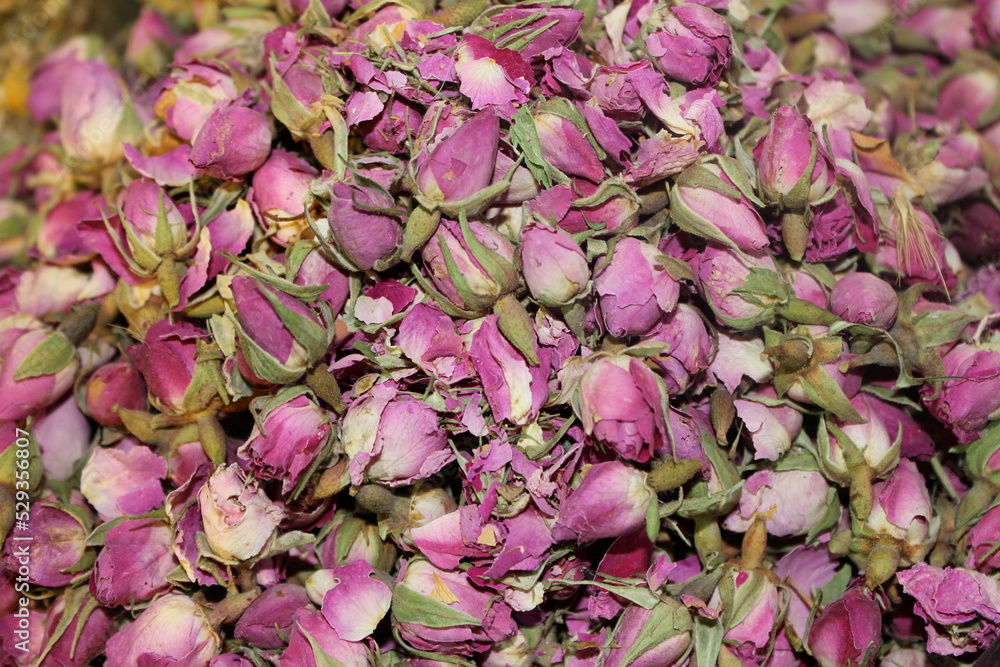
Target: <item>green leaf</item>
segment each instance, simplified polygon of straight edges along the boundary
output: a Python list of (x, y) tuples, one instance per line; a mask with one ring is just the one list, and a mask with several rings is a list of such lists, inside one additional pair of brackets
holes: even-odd
[(481, 626), (480, 620), (463, 611), (455, 609), (444, 603), (424, 595), (402, 584), (397, 584), (393, 592), (392, 603), (392, 611), (393, 617), (397, 622), (408, 623), (433, 628), (443, 628), (463, 626)]
[(21, 361), (14, 376), (14, 381), (16, 381), (55, 374), (67, 367), (75, 358), (76, 350), (68, 338), (62, 332), (54, 332), (48, 336), (40, 343)]

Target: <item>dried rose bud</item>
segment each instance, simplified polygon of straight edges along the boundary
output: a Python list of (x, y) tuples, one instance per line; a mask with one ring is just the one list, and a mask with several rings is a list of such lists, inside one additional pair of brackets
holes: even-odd
[(728, 65), (732, 55), (732, 33), (723, 16), (709, 8), (698, 4), (684, 4), (672, 6), (664, 4), (657, 7), (643, 27), (643, 42), (646, 52), (661, 71), (672, 79), (697, 86), (712, 85), (718, 82)]
[(131, 609), (138, 603), (145, 602), (172, 589), (168, 576), (178, 565), (173, 553), (174, 540), (170, 525), (165, 521), (158, 519), (127, 520), (108, 531), (90, 578), (90, 591), (103, 607), (123, 606)]
[(611, 642), (603, 663), (607, 667), (621, 667), (651, 665), (669, 665), (677, 663), (687, 653), (692, 641), (693, 624), (689, 612), (679, 603), (668, 597), (664, 597), (650, 610), (638, 605), (631, 605), (623, 613), (611, 637)]
[(115, 410), (116, 407), (132, 410), (141, 410), (145, 407), (147, 391), (145, 383), (135, 363), (129, 357), (119, 361), (102, 366), (91, 376), (87, 383), (85, 396), (87, 413), (102, 426), (122, 426), (122, 420)]
[(258, 111), (244, 107), (229, 107), (214, 111), (201, 127), (193, 142), (190, 162), (212, 177), (223, 179), (234, 179), (254, 171), (263, 165), (271, 152), (272, 131), (267, 117)]
[(768, 132), (755, 149), (762, 195), (769, 203), (793, 210), (801, 210), (824, 195), (834, 179), (833, 170), (825, 153), (821, 152), (819, 143), (810, 120), (793, 107), (786, 106), (780, 108), (772, 114)]
[(531, 294), (544, 305), (551, 306), (566, 305), (582, 293), (586, 288), (590, 278), (590, 271), (585, 254), (570, 235), (559, 229), (533, 222), (522, 230), (519, 258), (525, 281)]
[(20, 420), (57, 401), (71, 386), (79, 364), (75, 349), (65, 335), (49, 330), (39, 321), (25, 315), (13, 315), (0, 321), (0, 421)]
[(647, 334), (663, 316), (673, 311), (677, 304), (681, 286), (669, 273), (660, 260), (662, 256), (657, 248), (636, 238), (626, 237), (617, 243), (609, 262), (601, 261), (594, 275), (594, 289), (598, 296), (604, 322), (610, 334), (616, 338)]
[(895, 291), (891, 285), (870, 273), (856, 272), (847, 274), (838, 280), (829, 297), (831, 312), (846, 321), (887, 330), (892, 326), (898, 311), (898, 298)]
[(151, 661), (165, 661), (190, 664), (204, 664), (220, 653), (222, 638), (212, 626), (207, 615), (206, 609), (192, 598), (182, 594), (170, 594), (156, 600), (133, 621), (124, 627), (109, 640), (107, 646), (107, 667), (131, 667)]
[(306, 607), (309, 603), (308, 595), (303, 587), (290, 583), (281, 583), (266, 589), (242, 614), (234, 629), (234, 636), (245, 641), (252, 646), (263, 649), (279, 649), (285, 646), (287, 639), (294, 626), (293, 615), (296, 610)]
[(253, 207), (262, 228), (266, 231), (273, 227), (277, 230), (270, 238), (280, 245), (287, 246), (297, 241), (308, 227), (304, 214), (306, 197), (309, 193), (309, 183), (320, 175), (306, 160), (285, 150), (276, 149), (254, 173), (247, 199)]
[(882, 610), (873, 593), (863, 586), (854, 585), (838, 598), (826, 606), (813, 622), (808, 637), (809, 650), (822, 667), (851, 667), (868, 663), (877, 653), (881, 645), (882, 619)]
[(93, 527), (92, 516), (83, 498), (74, 491), (69, 504), (59, 503), (55, 497), (44, 498), (31, 504), (27, 521), (30, 534), (20, 536), (31, 538), (22, 542), (7, 538), (0, 559), (8, 573), (17, 573), (27, 563), (31, 564), (25, 577), (31, 585), (55, 588), (67, 585), (79, 574), (67, 571), (82, 560), (86, 551), (85, 539)]
[(830, 486), (819, 472), (791, 470), (775, 472), (770, 470), (763, 470), (750, 476), (746, 481), (741, 494), (739, 508), (726, 519), (724, 527), (737, 532), (746, 532), (758, 515), (766, 517), (766, 527), (769, 534), (780, 537), (810, 534), (823, 524), (827, 517), (832, 494)]
[(598, 539), (623, 535), (644, 525), (648, 506), (656, 497), (646, 482), (646, 473), (619, 461), (594, 464), (588, 468), (579, 486), (573, 489), (561, 505), (553, 536), (557, 540), (575, 540), (581, 542), (588, 542)]
[(329, 415), (306, 395), (300, 395), (287, 402), (268, 406), (259, 418), (260, 426), (255, 425), (248, 440), (239, 449), (237, 453), (258, 478), (268, 480), (282, 480), (282, 493), (287, 494), (294, 488), (327, 443), (331, 429)]
[(375, 183), (369, 183), (365, 186), (345, 181), (338, 181), (329, 185), (331, 201), (327, 223), (330, 243), (351, 263), (359, 270), (381, 269), (383, 262), (393, 255), (403, 238), (402, 219), (406, 211), (395, 211), (394, 200), (389, 194)]
[(231, 286), (235, 308), (235, 320), (241, 344), (241, 360), (245, 362), (251, 378), (277, 384), (287, 384), (301, 378), (325, 353), (332, 337), (332, 331), (327, 329), (316, 311), (301, 300), (247, 276), (237, 276), (232, 281)]
[(244, 561), (259, 555), (272, 536), (283, 517), (282, 509), (272, 503), (256, 481), (247, 481), (246, 474), (235, 464), (228, 466), (219, 466), (200, 489), (198, 497), (207, 542), (220, 557), (233, 561)]
[(520, 275), (514, 265), (515, 246), (497, 231), (477, 221), (469, 221), (467, 228), (450, 220), (443, 220), (437, 233), (424, 247), (422, 257), (435, 287), (457, 307), (473, 313), (483, 314), (489, 312), (500, 297), (516, 290), (520, 283)]
[(667, 428), (662, 407), (665, 401), (665, 388), (654, 373), (638, 359), (622, 355), (604, 357), (589, 366), (580, 381), (578, 402), (585, 432), (611, 447), (624, 458), (640, 462), (647, 462), (667, 437)]
[(122, 516), (133, 516), (140, 515), (162, 505), (165, 495), (161, 482), (167, 475), (167, 461), (132, 438), (126, 438), (112, 447), (94, 449), (81, 473), (80, 490), (102, 519), (106, 521)]
[(966, 444), (974, 441), (993, 414), (1000, 408), (1000, 352), (990, 349), (981, 349), (965, 343), (960, 343), (942, 357), (944, 366), (942, 375), (951, 378), (943, 382), (939, 393), (935, 397), (933, 388), (925, 384), (921, 390), (925, 404), (932, 415), (951, 429), (961, 443)]

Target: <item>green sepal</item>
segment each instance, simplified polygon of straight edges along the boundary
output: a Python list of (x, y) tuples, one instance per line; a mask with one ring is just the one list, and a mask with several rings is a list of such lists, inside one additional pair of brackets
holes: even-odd
[(274, 55), (269, 64), (272, 84), (271, 111), (275, 117), (294, 134), (304, 134), (316, 121), (316, 115), (308, 109), (297, 99), (283, 79), (277, 69)]
[[(645, 653), (654, 649), (673, 637), (685, 632), (691, 632), (694, 628), (694, 623), (690, 614), (685, 607), (671, 598), (661, 597), (657, 605), (652, 608), (651, 613), (619, 664), (623, 667), (631, 664), (640, 658)], [(683, 655), (676, 660), (678, 664), (683, 662)]]
[(567, 185), (571, 182), (569, 177), (554, 167), (545, 160), (541, 150), (540, 141), (530, 112), (527, 106), (522, 106), (518, 113), (513, 116), (508, 134), (508, 138), (514, 147), (524, 158), (525, 165), (529, 170), (534, 178), (545, 188), (551, 188), (554, 182)]
[(57, 331), (50, 334), (25, 356), (18, 366), (13, 379), (16, 381), (55, 374), (66, 368), (75, 360), (76, 350), (67, 336), (61, 332)]
[[(125, 233), (130, 253), (122, 252), (123, 257), (131, 258), (130, 266), (137, 265), (141, 271), (140, 275), (148, 275), (155, 271), (161, 261), (161, 256), (146, 246), (144, 242), (149, 240), (139, 238), (133, 230), (132, 225), (124, 220), (122, 215), (121, 220), (121, 226)], [(121, 252), (125, 249), (119, 243), (117, 234), (108, 225), (109, 234)]]
[(463, 611), (451, 607), (444, 603), (424, 595), (402, 584), (396, 584), (393, 591), (391, 608), (393, 619), (400, 623), (408, 623), (433, 628), (444, 628), (464, 626), (481, 626), (480, 620)]
[(1000, 421), (993, 421), (980, 431), (980, 437), (971, 443), (966, 450), (966, 462), (969, 472), (974, 476), (984, 478), (995, 484), (1000, 484), (1000, 468), (991, 472), (987, 469), (988, 461), (1000, 447)]
[[(632, 211), (627, 220), (608, 233), (615, 235), (625, 234), (633, 229), (638, 220), (638, 213), (641, 207), (641, 201), (633, 188), (626, 183), (622, 177), (616, 176), (605, 179), (591, 195), (570, 202), (572, 208), (588, 208), (597, 207), (614, 198), (622, 198), (628, 202)], [(601, 234), (604, 228), (603, 223), (593, 223), (592, 232)]]
[(797, 380), (809, 401), (830, 412), (845, 422), (860, 423), (864, 421), (858, 412), (851, 404), (841, 388), (824, 368), (817, 366), (804, 375), (799, 376)]
[(131, 516), (120, 516), (102, 523), (93, 530), (87, 537), (84, 542), (85, 547), (105, 546), (106, 534), (112, 529), (122, 524), (127, 521), (151, 519), (159, 519), (163, 520), (165, 524), (169, 524), (165, 509), (161, 507), (157, 509), (152, 510), (141, 515)]
[(591, 145), (600, 160), (606, 159), (607, 154), (596, 140), (581, 112), (570, 101), (563, 98), (555, 97), (544, 102), (536, 107), (535, 115), (546, 113), (560, 117), (571, 122), (583, 135)]
[[(313, 285), (298, 285), (283, 277), (261, 271), (241, 261), (235, 256), (229, 253), (222, 253), (229, 261), (253, 277), (279, 291), (306, 302), (314, 301), (329, 288), (329, 284)], [(304, 257), (297, 258), (299, 263), (295, 268), (299, 267)]]
[(304, 347), (308, 355), (306, 365), (310, 366), (323, 356), (330, 344), (332, 338), (328, 330), (308, 316), (297, 313), (286, 306), (279, 297), (263, 287), (261, 292), (275, 311), (280, 321), (291, 334), (295, 340)]

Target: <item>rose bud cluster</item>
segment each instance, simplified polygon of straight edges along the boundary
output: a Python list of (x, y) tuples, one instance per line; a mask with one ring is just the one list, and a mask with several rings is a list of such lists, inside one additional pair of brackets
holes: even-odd
[(988, 663), (1000, 626), (1000, 6), (996, 0), (746, 2), (719, 0), (654, 0), (561, 2), (277, 0), (134, 3), (133, 13), (89, 1), (0, 4), (0, 404), (0, 666), (414, 667), (889, 667)]

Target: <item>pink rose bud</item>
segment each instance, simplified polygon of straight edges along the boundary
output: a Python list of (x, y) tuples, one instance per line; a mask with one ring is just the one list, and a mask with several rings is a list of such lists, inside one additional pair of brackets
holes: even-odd
[(1000, 408), (1000, 352), (992, 349), (981, 349), (965, 343), (960, 343), (943, 356), (944, 368), (942, 375), (952, 377), (944, 381), (937, 396), (933, 398), (934, 390), (928, 385), (924, 385), (921, 390), (925, 404), (932, 415), (939, 421), (949, 427), (962, 444), (968, 444), (978, 438), (981, 430)]
[(39, 321), (26, 315), (13, 315), (0, 321), (0, 422), (20, 420), (57, 401), (70, 388), (79, 365), (79, 361), (71, 342), (62, 333), (50, 331)]
[(82, 560), (86, 551), (85, 541), (93, 528), (92, 516), (79, 493), (73, 492), (70, 504), (64, 505), (54, 497), (41, 498), (31, 503), (28, 516), (29, 534), (24, 536), (24, 531), (18, 531), (22, 536), (31, 539), (19, 541), (9, 538), (5, 541), (0, 561), (8, 572), (18, 573), (27, 560), (30, 565), (24, 579), (31, 585), (55, 588), (67, 585), (80, 574), (67, 571)]
[(555, 98), (551, 103), (541, 105), (533, 117), (538, 140), (544, 159), (554, 167), (568, 175), (581, 177), (598, 184), (605, 179), (605, 171), (591, 137), (565, 115), (564, 105), (556, 102), (560, 98)]
[(253, 207), (262, 228), (267, 231), (273, 227), (277, 232), (269, 237), (281, 246), (288, 246), (298, 240), (309, 227), (304, 215), (306, 198), (309, 193), (310, 182), (319, 176), (315, 168), (298, 155), (276, 148), (253, 175), (252, 186), (247, 195), (247, 199)]
[(687, 390), (698, 376), (708, 367), (716, 353), (717, 345), (707, 328), (705, 319), (695, 307), (681, 302), (673, 312), (668, 315), (643, 338), (644, 341), (666, 343), (669, 347), (661, 353), (651, 356), (664, 371), (664, 381), (669, 395), (678, 395)]
[(979, 572), (958, 568), (939, 568), (920, 562), (909, 569), (898, 573), (897, 578), (905, 593), (916, 600), (915, 613), (926, 622), (927, 652), (932, 654), (954, 656), (977, 652), (987, 648), (1000, 636), (1000, 587), (995, 579)]
[(1000, 90), (1000, 78), (993, 69), (984, 67), (956, 68), (956, 73), (948, 78), (941, 87), (937, 100), (937, 116), (952, 123), (966, 122), (973, 128), (978, 129), (983, 128), (1000, 118), (1000, 111), (997, 107), (996, 100)]
[(267, 589), (243, 612), (234, 630), (234, 636), (245, 641), (252, 646), (268, 650), (280, 649), (286, 645), (287, 639), (294, 627), (294, 612), (307, 606), (310, 602), (305, 590), (296, 584), (282, 583)]
[(639, 198), (631, 188), (617, 180), (611, 178), (599, 186), (582, 179), (573, 179), (571, 185), (556, 185), (542, 192), (526, 203), (526, 210), (535, 217), (572, 234), (594, 231), (592, 225), (598, 227), (596, 234), (603, 237), (623, 234), (636, 227), (640, 205)]
[(164, 88), (155, 105), (156, 114), (184, 141), (191, 142), (198, 134), (204, 124), (217, 108), (227, 107), (239, 96), (231, 72), (223, 63), (211, 64), (200, 61), (179, 63), (163, 83)]
[(898, 308), (898, 299), (895, 291), (891, 285), (872, 274), (863, 272), (854, 272), (841, 277), (831, 292), (829, 299), (831, 312), (846, 321), (888, 330), (896, 319)]
[(220, 557), (232, 561), (245, 561), (259, 555), (270, 540), (283, 516), (282, 510), (272, 503), (256, 481), (248, 481), (246, 474), (235, 464), (227, 466), (219, 466), (200, 489), (198, 497), (207, 542)]
[(331, 429), (329, 415), (306, 395), (300, 395), (285, 403), (266, 406), (246, 443), (239, 448), (238, 455), (254, 473), (257, 478), (267, 480), (282, 480), (282, 493), (287, 494), (298, 484), (300, 479), (327, 444)]
[(514, 265), (515, 250), (513, 244), (493, 228), (474, 220), (467, 223), (470, 233), (466, 236), (460, 224), (449, 220), (443, 220), (437, 233), (423, 248), (422, 257), (435, 287), (457, 307), (473, 313), (483, 314), (489, 312), (498, 298), (516, 290), (520, 283), (520, 276)]
[[(393, 621), (402, 638), (413, 647), (423, 651), (432, 651), (446, 655), (460, 655), (469, 656), (489, 650), (493, 644), (515, 634), (517, 626), (510, 617), (511, 609), (507, 604), (494, 598), (494, 592), (476, 585), (467, 573), (460, 570), (452, 571), (441, 570), (424, 560), (412, 560), (407, 563), (395, 588), (392, 604)], [(449, 613), (451, 627), (438, 627), (437, 623), (422, 623), (423, 611), (432, 609)]]
[(172, 413), (185, 413), (188, 403), (188, 396), (194, 377), (198, 354), (198, 341), (209, 338), (207, 332), (187, 323), (172, 324), (166, 320), (159, 320), (150, 327), (136, 353), (136, 365), (145, 380), (151, 403), (160, 410)]
[(877, 654), (881, 644), (882, 622), (882, 610), (873, 593), (861, 585), (855, 585), (823, 609), (813, 622), (808, 637), (809, 650), (821, 667), (852, 667), (868, 663)]
[(755, 149), (762, 195), (769, 203), (793, 210), (801, 210), (824, 195), (834, 179), (833, 171), (825, 154), (821, 150), (810, 120), (793, 107), (786, 106), (780, 108), (772, 114), (768, 132)]
[(805, 260), (811, 262), (824, 262), (837, 260), (856, 247), (855, 229), (858, 224), (857, 215), (853, 206), (843, 193), (838, 193), (833, 199), (814, 208), (804, 255)]
[(467, 348), (467, 342), (457, 333), (455, 322), (435, 305), (427, 303), (419, 303), (410, 310), (400, 323), (396, 343), (404, 354), (423, 371), (440, 382), (450, 385), (473, 376), (474, 372)]
[(756, 395), (748, 394), (746, 399), (735, 399), (734, 404), (737, 415), (748, 431), (755, 452), (754, 460), (762, 459), (776, 461), (791, 448), (792, 443), (800, 431), (803, 423), (803, 415), (793, 408), (781, 405), (769, 405), (758, 400), (748, 400), (752, 398), (776, 399), (776, 393), (771, 387), (765, 386)]
[(867, 519), (867, 527), (879, 535), (892, 539), (904, 562), (919, 562), (929, 550), (937, 533), (937, 521), (933, 521), (934, 515), (925, 480), (912, 461), (903, 458), (889, 478), (873, 485), (874, 501), (871, 512)]
[[(851, 404), (864, 421), (857, 423), (842, 423), (836, 419), (830, 429), (829, 450), (820, 452), (821, 459), (829, 473), (836, 478), (846, 479), (850, 474), (853, 466), (862, 463), (868, 467), (874, 476), (881, 476), (893, 469), (900, 457), (896, 441), (896, 433), (889, 433), (879, 411), (873, 408), (874, 399), (866, 394), (859, 394), (851, 399)], [(839, 430), (851, 443), (840, 442), (834, 430)], [(856, 448), (861, 460), (856, 460), (851, 445)]]
[(657, 497), (646, 483), (646, 473), (619, 461), (612, 461), (593, 465), (587, 469), (579, 486), (573, 489), (561, 505), (553, 536), (557, 541), (574, 540), (582, 543), (608, 537), (617, 537), (628, 533), (644, 525), (649, 504)]
[(637, 358), (622, 355), (600, 358), (585, 371), (579, 385), (579, 408), (585, 432), (614, 449), (624, 458), (645, 463), (666, 440), (668, 431), (662, 407), (666, 400), (665, 388), (654, 373)]
[(331, 522), (333, 526), (317, 551), (323, 567), (331, 569), (358, 561), (364, 561), (383, 571), (390, 571), (396, 561), (397, 552), (392, 542), (383, 540), (379, 535), (378, 526), (348, 511), (339, 510)]
[(775, 305), (787, 298), (788, 286), (778, 276), (774, 262), (770, 255), (745, 253), (741, 255), (731, 249), (710, 243), (691, 263), (698, 282), (699, 290), (721, 323), (740, 330), (751, 329), (772, 319)]
[(732, 33), (723, 16), (709, 8), (698, 4), (683, 4), (675, 6), (663, 5), (654, 10), (648, 21), (643, 27), (643, 42), (646, 52), (661, 71), (669, 77), (683, 83), (696, 86), (713, 85), (719, 81), (729, 64), (732, 54)]
[(675, 309), (681, 286), (668, 272), (661, 262), (662, 255), (656, 247), (635, 238), (626, 237), (616, 244), (610, 261), (600, 260), (594, 276), (594, 288), (598, 296), (603, 319), (609, 333), (616, 338), (647, 334), (660, 319)]
[(95, 449), (82, 470), (80, 484), (80, 490), (102, 519), (106, 521), (119, 517), (140, 515), (162, 505), (165, 497), (161, 481), (167, 477), (167, 461), (132, 438), (126, 438), (112, 447)]
[(416, 184), (422, 196), (432, 203), (459, 202), (468, 199), (489, 185), (492, 178), (499, 137), (499, 120), (492, 109), (488, 108), (481, 111), (458, 127), (451, 135), (432, 146), (429, 155), (416, 157), (419, 166), (416, 177)]
[(666, 85), (663, 75), (655, 71), (649, 61), (644, 60), (617, 66), (602, 66), (595, 68), (589, 87), (601, 110), (608, 116), (617, 120), (638, 121), (643, 119), (647, 111), (635, 84), (639, 81), (651, 81), (650, 88), (661, 89)]
[[(107, 63), (95, 60), (76, 61), (67, 75), (62, 94), (60, 117), (60, 139), (66, 154), (65, 159), (91, 165), (87, 168), (97, 168), (121, 160), (124, 143), (137, 141), (142, 136), (142, 124), (122, 79)], [(86, 95), (80, 95), (78, 91), (86, 91)]]
[[(709, 603), (709, 608), (722, 611), (722, 621), (725, 629), (724, 644), (745, 664), (760, 664), (769, 651), (772, 642), (788, 607), (790, 594), (784, 587), (779, 588), (768, 572), (755, 569), (748, 570), (732, 567), (725, 571)], [(741, 610), (738, 614), (729, 610)]]
[(1000, 505), (990, 509), (979, 519), (968, 534), (967, 543), (968, 556), (965, 563), (967, 568), (981, 571), (988, 574), (1000, 569), (1000, 554), (995, 547), (1000, 539)]
[(544, 305), (553, 306), (566, 305), (586, 290), (590, 277), (590, 271), (586, 256), (570, 235), (559, 229), (532, 222), (522, 230), (519, 258), (525, 281), (532, 296)]
[(216, 110), (208, 117), (192, 143), (191, 163), (213, 177), (223, 179), (234, 179), (254, 171), (264, 164), (270, 153), (273, 136), (268, 118), (258, 111), (244, 107), (229, 107)]
[(122, 426), (122, 420), (115, 411), (116, 407), (132, 410), (142, 410), (146, 405), (147, 388), (133, 360), (126, 357), (119, 361), (101, 366), (90, 378), (87, 383), (85, 396), (87, 413), (102, 426)]
[(296, 381), (326, 353), (333, 332), (327, 330), (316, 311), (299, 299), (248, 276), (237, 276), (232, 281), (231, 286), (235, 308), (235, 316), (241, 347), (241, 360), (245, 362), (251, 380), (257, 378), (266, 382), (284, 384)]
[(174, 540), (170, 525), (165, 521), (156, 519), (127, 520), (109, 530), (105, 536), (104, 546), (99, 553), (90, 580), (90, 591), (103, 607), (122, 606), (131, 609), (157, 596), (167, 592), (173, 587), (167, 577), (178, 565), (173, 553)]
[[(487, 316), (474, 333), (469, 351), (469, 356), (474, 369), (481, 379), (484, 393), (497, 422), (506, 420), (523, 425), (535, 419), (548, 397), (548, 380), (550, 357), (547, 349), (541, 348), (539, 352), (539, 363), (531, 366), (522, 354), (501, 334), (497, 316)], [(537, 337), (533, 329), (529, 332), (533, 344), (537, 342)]]
[(447, 432), (440, 426), (437, 412), (430, 406), (416, 399), (391, 398), (378, 394), (371, 398), (355, 403), (343, 418), (340, 431), (345, 453), (350, 457), (349, 471), (353, 483), (359, 485), (366, 480), (393, 486), (409, 485), (433, 475), (455, 457), (447, 442)]
[(676, 664), (687, 652), (692, 640), (693, 623), (689, 612), (679, 603), (668, 597), (661, 597), (659, 602), (650, 609), (635, 605), (629, 606), (622, 615), (611, 637), (611, 641), (604, 658), (604, 667), (647, 667)]
[(131, 667), (158, 662), (191, 665), (204, 664), (220, 653), (222, 638), (210, 623), (204, 607), (188, 596), (181, 594), (170, 594), (156, 600), (133, 621), (125, 626), (108, 641), (106, 666), (111, 667)]
[(791, 470), (776, 472), (769, 470), (763, 470), (750, 476), (743, 487), (738, 508), (725, 521), (725, 527), (736, 532), (746, 532), (759, 514), (766, 518), (766, 527), (769, 534), (780, 537), (811, 534), (827, 522), (830, 507), (839, 509), (830, 486), (819, 472)]
[[(747, 195), (737, 187), (718, 164), (704, 163), (690, 167), (677, 177), (671, 191), (671, 217), (682, 230), (751, 252), (766, 247), (769, 243), (763, 221)], [(734, 170), (743, 170), (739, 165), (733, 164)], [(749, 181), (744, 185), (749, 190)]]
[(376, 184), (370, 183), (364, 186), (344, 181), (338, 181), (330, 185), (331, 201), (328, 219), (329, 241), (351, 263), (359, 270), (368, 270), (376, 267), (380, 269), (385, 260), (390, 258), (403, 238), (402, 219), (406, 211), (391, 212), (396, 210), (392, 196)]
[[(46, 632), (44, 644), (47, 648), (50, 642), (54, 640), (45, 657), (45, 662), (63, 667), (84, 667), (93, 663), (96, 658), (105, 652), (108, 640), (114, 635), (118, 628), (118, 624), (112, 611), (98, 606), (87, 615), (78, 612), (64, 627), (66, 608), (66, 596), (60, 596), (55, 598), (45, 617), (43, 626)], [(14, 633), (8, 633), (8, 637), (12, 637)], [(13, 654), (10, 650), (7, 655)]]

